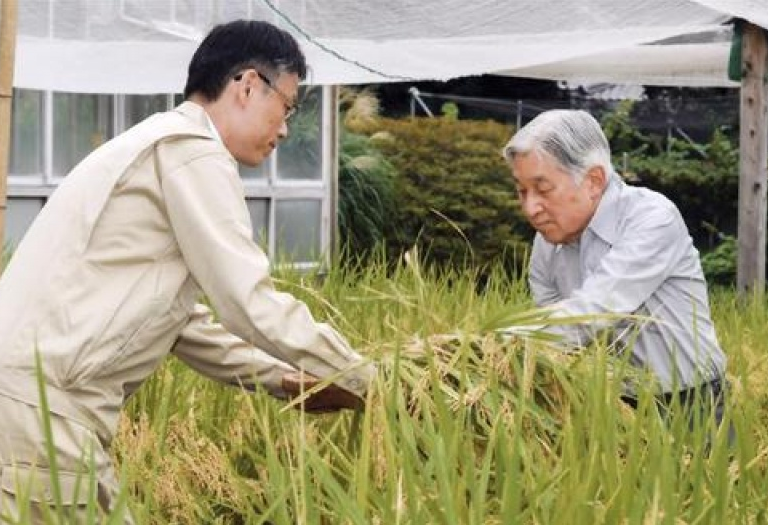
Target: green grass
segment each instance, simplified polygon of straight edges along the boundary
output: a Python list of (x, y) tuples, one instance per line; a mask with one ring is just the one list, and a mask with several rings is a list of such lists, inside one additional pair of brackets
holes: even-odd
[(1, 275), (10, 259), (13, 252), (13, 248), (12, 248), (11, 244), (7, 242), (0, 247), (0, 273)]
[(170, 359), (140, 390), (127, 408), (113, 452), (128, 489), (129, 505), (138, 523), (303, 524), (643, 524), (757, 524), (767, 522), (768, 386), (768, 308), (760, 298), (738, 302), (732, 292), (719, 289), (713, 296), (713, 311), (723, 345), (729, 356), (729, 376), (734, 386), (730, 414), (738, 433), (732, 450), (719, 432), (707, 453), (704, 443), (710, 429), (703, 424), (691, 431), (681, 417), (664, 423), (651, 407), (651, 392), (642, 392), (638, 412), (618, 402), (623, 370), (599, 347), (574, 356), (562, 355), (536, 339), (504, 341), (490, 333), (494, 327), (531, 322), (530, 303), (524, 284), (494, 272), (480, 291), (473, 272), (436, 275), (412, 263), (392, 269), (376, 263), (350, 271), (333, 271), (321, 280), (289, 274), (278, 275), (278, 286), (306, 300), (317, 316), (336, 325), (360, 351), (378, 363), (380, 373), (368, 397), (366, 412), (308, 416), (262, 394), (249, 394), (210, 382)]

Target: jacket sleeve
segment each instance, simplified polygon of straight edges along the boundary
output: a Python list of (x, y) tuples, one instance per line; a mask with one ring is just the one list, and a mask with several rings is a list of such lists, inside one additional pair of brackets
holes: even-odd
[(254, 347), (226, 330), (220, 323), (216, 322), (210, 309), (204, 305), (197, 303), (188, 323), (181, 332), (172, 350), (175, 355), (189, 366), (203, 375), (220, 382), (244, 387), (254, 391), (259, 384), (275, 397), (282, 398), (286, 397), (282, 387), (282, 378), (285, 374), (297, 371), (293, 367)]
[(306, 305), (289, 294), (277, 292), (269, 275), (269, 264), (266, 256), (253, 240), (249, 216), (241, 183), (233, 159), (222, 152), (201, 154), (161, 177), (168, 215), (183, 257), (192, 275), (209, 299), (223, 326), (232, 333), (276, 358), (320, 378), (334, 377), (337, 385), (362, 397), (375, 373), (375, 367), (353, 351), (343, 337), (328, 325), (315, 321)]

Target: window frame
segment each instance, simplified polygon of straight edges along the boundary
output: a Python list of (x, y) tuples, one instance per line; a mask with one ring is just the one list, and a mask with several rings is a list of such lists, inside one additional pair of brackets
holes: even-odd
[[(241, 178), (246, 199), (262, 199), (267, 201), (268, 210), (267, 217), (268, 223), (266, 252), (272, 261), (279, 261), (281, 254), (277, 253), (279, 227), (276, 223), (277, 202), (293, 200), (320, 200), (320, 243), (317, 261), (293, 261), (290, 266), (299, 269), (314, 269), (330, 265), (333, 234), (330, 229), (336, 221), (331, 221), (331, 213), (335, 206), (333, 192), (335, 188), (333, 162), (334, 146), (332, 142), (335, 105), (334, 91), (328, 86), (317, 86), (311, 89), (320, 89), (319, 134), (320, 146), (319, 179), (284, 179), (277, 176), (279, 149), (267, 159), (267, 176), (263, 178)], [(24, 175), (8, 173), (8, 199), (42, 198), (46, 199), (66, 177), (54, 175), (53, 164), (54, 142), (54, 91), (42, 91), (42, 173)], [(126, 95), (114, 93), (111, 97), (112, 125), (110, 139), (126, 130), (127, 113)], [(166, 94), (166, 110), (172, 109), (178, 101), (178, 94)]]

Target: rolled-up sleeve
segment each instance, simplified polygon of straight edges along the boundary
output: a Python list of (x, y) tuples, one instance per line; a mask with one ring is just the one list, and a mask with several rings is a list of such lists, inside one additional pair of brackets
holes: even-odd
[(228, 331), (286, 363), (321, 378), (339, 375), (334, 383), (358, 395), (363, 395), (376, 369), (350, 348), (346, 340), (327, 324), (315, 322), (306, 305), (291, 295), (276, 291), (270, 278), (268, 258), (252, 239), (251, 225), (241, 183), (234, 162), (225, 155), (210, 153), (199, 157), (163, 176), (162, 182), (169, 218), (182, 254), (193, 276), (209, 299), (222, 324)]

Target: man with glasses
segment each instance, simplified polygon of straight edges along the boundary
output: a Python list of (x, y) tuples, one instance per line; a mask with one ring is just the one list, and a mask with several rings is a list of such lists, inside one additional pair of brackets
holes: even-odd
[[(210, 378), (251, 389), (260, 384), (276, 397), (291, 398), (321, 378), (332, 378), (334, 383), (305, 400), (304, 409), (322, 411), (360, 407), (375, 371), (332, 327), (315, 321), (306, 306), (292, 296), (273, 289), (267, 257), (254, 242), (236, 162), (254, 166), (262, 162), (288, 134), (287, 119), (295, 113), (298, 84), (306, 75), (305, 59), (294, 38), (266, 22), (237, 21), (215, 27), (201, 43), (189, 66), (184, 102), (174, 110), (151, 117), (94, 151), (69, 174), (30, 228), (0, 280), (0, 413), (5, 417), (0, 432), (0, 516), (18, 516), (29, 498), (32, 522), (41, 521), (56, 492), (75, 522), (85, 522), (90, 474), (98, 480), (98, 501), (104, 512), (114, 508), (117, 485), (110, 466), (108, 448), (117, 428), (121, 406), (170, 353)], [(56, 447), (57, 492), (50, 478), (44, 425), (49, 423)], [(199, 301), (204, 295), (213, 307), (220, 322)], [(40, 421), (41, 406), (48, 406), (44, 421)], [(15, 490), (26, 491), (28, 497), (16, 497)], [(45, 405), (37, 385), (44, 385)]]

